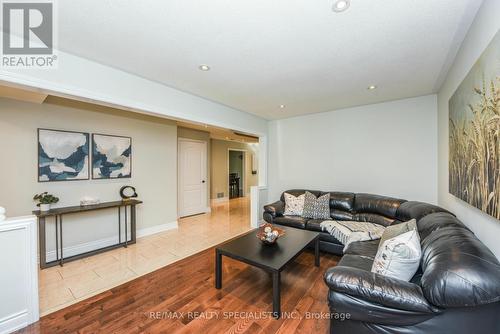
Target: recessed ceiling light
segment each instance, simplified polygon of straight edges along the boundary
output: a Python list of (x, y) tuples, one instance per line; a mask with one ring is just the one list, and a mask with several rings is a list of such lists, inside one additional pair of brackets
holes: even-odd
[(284, 109), (285, 107), (284, 103), (283, 105), (282, 103), (279, 107), (280, 109)]
[(371, 85), (366, 88), (369, 90), (375, 90), (377, 87), (378, 86), (372, 85)]
[(203, 64), (199, 66), (199, 69), (202, 71), (209, 71), (210, 69), (211, 68), (207, 65)]
[(342, 12), (348, 9), (350, 5), (350, 0), (335, 0), (332, 9), (335, 12)]

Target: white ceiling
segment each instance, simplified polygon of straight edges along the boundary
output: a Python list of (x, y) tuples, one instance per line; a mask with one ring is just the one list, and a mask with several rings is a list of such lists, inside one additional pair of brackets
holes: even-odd
[[(333, 0), (168, 0), (73, 0), (59, 2), (59, 49), (79, 55), (217, 102), (270, 119), (281, 118), (433, 93), (438, 89), (482, 1), (477, 0), (351, 0), (351, 7), (345, 13), (334, 13), (331, 9)], [(208, 64), (212, 69), (204, 73), (197, 68), (201, 64)], [(365, 88), (373, 84), (379, 88), (371, 92)], [(280, 109), (279, 104), (285, 104), (286, 108)]]

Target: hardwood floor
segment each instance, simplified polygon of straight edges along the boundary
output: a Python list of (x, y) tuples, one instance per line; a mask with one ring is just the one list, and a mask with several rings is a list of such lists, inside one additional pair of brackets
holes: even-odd
[(73, 305), (43, 317), (39, 321), (17, 333), (202, 333), (328, 333), (329, 319), (306, 319), (309, 312), (317, 316), (328, 314), (327, 298), (327, 288), (323, 280), (323, 275), (326, 269), (337, 264), (339, 257), (325, 253), (321, 253), (321, 264), (319, 268), (314, 266), (314, 252), (308, 250), (295, 259), (282, 273), (282, 306), (283, 318), (278, 320), (271, 318), (272, 302), (271, 276), (262, 270), (225, 257), (223, 261), (223, 285), (221, 291), (214, 288), (214, 247), (206, 250)]

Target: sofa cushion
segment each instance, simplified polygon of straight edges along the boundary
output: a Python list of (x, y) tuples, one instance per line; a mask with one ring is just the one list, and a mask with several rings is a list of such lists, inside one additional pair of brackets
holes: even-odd
[(339, 210), (343, 211), (352, 212), (354, 207), (354, 203), (355, 195), (354, 193), (340, 192), (330, 192), (330, 208)]
[(356, 194), (354, 204), (354, 211), (357, 213), (372, 213), (381, 215), (389, 218), (396, 219), (396, 213), (399, 207), (403, 203), (407, 200), (398, 199), (384, 196), (377, 195), (367, 194), (360, 193), (362, 194)]
[(500, 264), (494, 255), (485, 245), (480, 242), (472, 232), (458, 224), (454, 226), (450, 224), (433, 231), (422, 242), (422, 250), (423, 254), (421, 264), (423, 272), (421, 279), (421, 285), (425, 296), (432, 304), (442, 307), (465, 307), (476, 306), (500, 301)]
[(431, 204), (415, 201), (408, 201), (401, 204), (397, 211), (396, 217), (398, 220), (405, 221), (415, 218), (417, 221), (427, 215), (437, 212), (445, 212), (454, 215), (446, 210), (440, 207)]
[(338, 263), (337, 266), (341, 266), (360, 269), (370, 272), (373, 262), (374, 258), (369, 256), (357, 255), (345, 254)]
[(279, 216), (281, 217), (276, 217), (273, 219), (273, 223), (297, 228), (301, 228), (304, 229), (308, 220), (309, 219), (297, 216)]
[(438, 212), (427, 215), (418, 221), (417, 225), (421, 239), (424, 240), (428, 236), (434, 232), (442, 228), (449, 227), (458, 227), (466, 229), (468, 228), (462, 223), (453, 215), (449, 213), (445, 212)]
[(366, 241), (354, 242), (348, 245), (346, 249), (344, 250), (344, 254), (356, 255), (360, 255), (374, 258), (375, 257), (378, 250), (380, 240), (372, 240), (370, 241)]
[(320, 224), (325, 220), (321, 219), (311, 219), (307, 221), (306, 225), (306, 229), (308, 230), (320, 232), (324, 232), (321, 227)]
[(380, 238), (376, 240), (364, 241), (354, 242), (350, 244), (345, 248), (344, 253), (344, 254), (355, 255), (359, 255), (372, 258), (375, 258), (379, 245)]

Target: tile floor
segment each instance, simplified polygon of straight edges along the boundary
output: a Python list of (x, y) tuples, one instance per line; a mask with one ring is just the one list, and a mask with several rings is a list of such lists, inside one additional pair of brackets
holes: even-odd
[(53, 312), (155, 270), (215, 245), (250, 230), (250, 221), (249, 202), (248, 198), (237, 198), (230, 201), (212, 205), (212, 212), (205, 214), (180, 219), (178, 223), (179, 228), (138, 239), (137, 243), (126, 248), (121, 248), (87, 258), (66, 263), (62, 268), (58, 266), (39, 271), (40, 314), (45, 315)]

